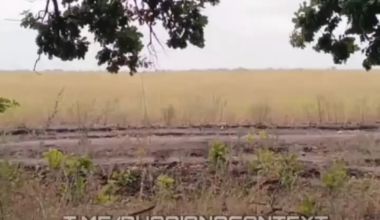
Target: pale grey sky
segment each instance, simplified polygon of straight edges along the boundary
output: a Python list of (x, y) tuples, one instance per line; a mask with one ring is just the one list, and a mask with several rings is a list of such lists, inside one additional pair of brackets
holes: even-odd
[[(206, 46), (203, 50), (191, 46), (185, 50), (171, 50), (166, 47), (166, 54), (161, 52), (158, 54), (157, 69), (174, 69), (239, 68), (326, 68), (333, 66), (331, 55), (319, 54), (310, 49), (302, 50), (292, 48), (289, 43), (289, 36), (293, 27), (291, 21), (293, 14), (303, 0), (221, 0), (221, 5), (209, 8), (205, 12), (209, 17), (209, 24), (205, 29), (206, 41)], [(32, 69), (36, 58), (35, 32), (21, 28), (18, 22), (5, 21), (6, 18), (19, 19), (21, 11), (30, 9), (41, 10), (46, 0), (37, 0), (31, 4), (28, 0), (0, 0), (0, 69)], [(102, 69), (106, 67), (98, 67), (94, 58), (98, 47), (93, 46), (87, 55), (85, 61), (64, 62), (57, 59), (49, 60), (43, 56), (38, 66), (38, 70), (51, 69), (77, 70)], [(362, 68), (361, 63), (363, 58), (361, 54), (357, 54), (349, 60), (347, 64), (337, 68)], [(157, 32), (162, 42), (166, 42), (166, 36), (162, 29), (158, 28)], [(160, 49), (157, 44), (156, 49)]]

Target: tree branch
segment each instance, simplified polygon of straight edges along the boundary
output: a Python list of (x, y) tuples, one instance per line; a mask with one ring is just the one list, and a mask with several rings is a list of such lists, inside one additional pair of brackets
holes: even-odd
[(140, 215), (144, 213), (148, 212), (152, 210), (157, 206), (155, 205), (153, 205), (149, 207), (135, 212), (129, 214), (129, 216), (135, 216)]
[(57, 0), (51, 0), (53, 1), (54, 9), (55, 16), (58, 18), (60, 16), (60, 12)]
[[(41, 22), (44, 22), (45, 19), (47, 14), (48, 14), (49, 10), (50, 2), (50, 0), (47, 0), (46, 2), (45, 9), (44, 11), (40, 11), (39, 14), (42, 12), (43, 14), (41, 18), (40, 14), (38, 18), (36, 18), (37, 20), (41, 19)], [(37, 71), (36, 70), (37, 64), (38, 64), (41, 58), (41, 54), (39, 54), (34, 64), (33, 72), (39, 75), (42, 75)], [(53, 4), (55, 1), (55, 6), (56, 4), (58, 8), (58, 6), (56, 0), (53, 0)]]

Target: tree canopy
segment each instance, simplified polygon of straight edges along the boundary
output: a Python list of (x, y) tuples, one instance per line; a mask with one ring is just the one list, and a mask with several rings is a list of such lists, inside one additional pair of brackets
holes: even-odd
[[(368, 71), (374, 66), (380, 64), (380, 24), (377, 16), (380, 12), (380, 1), (376, 0), (308, 0), (308, 2), (304, 2), (296, 13), (293, 21), (295, 25), (294, 33), (292, 33), (290, 42), (293, 47), (300, 48), (305, 48), (307, 44), (315, 43), (313, 49), (318, 52), (323, 52), (332, 55), (335, 64), (342, 64), (346, 62), (354, 52), (361, 51), (365, 56), (362, 65)], [(347, 19), (346, 30), (341, 34), (334, 33), (338, 26), (343, 22), (343, 18)], [(315, 36), (322, 32), (318, 38)]]
[[(75, 59), (85, 59), (91, 41), (82, 35), (85, 27), (94, 35), (94, 39), (101, 47), (96, 56), (99, 65), (106, 64), (109, 72), (116, 73), (124, 66), (128, 67), (132, 75), (141, 67), (147, 67), (151, 64), (141, 52), (145, 46), (151, 47), (154, 40), (158, 40), (154, 30), (156, 25), (162, 25), (169, 35), (166, 45), (170, 48), (177, 49), (185, 49), (190, 44), (201, 48), (205, 47), (204, 29), (208, 22), (207, 16), (203, 15), (201, 10), (208, 4), (214, 6), (218, 4), (221, 0), (80, 0), (46, 0), (46, 7), (37, 13), (26, 11), (21, 24), (24, 28), (33, 29), (37, 31), (36, 43), (38, 47), (38, 56), (47, 55), (49, 59), (56, 57), (64, 61), (71, 61)], [(315, 43), (313, 47), (315, 51), (331, 54), (335, 64), (344, 64), (354, 52), (361, 51), (365, 56), (363, 67), (368, 71), (375, 65), (380, 65), (380, 24), (377, 16), (380, 12), (380, 1), (376, 0), (308, 0), (300, 6), (293, 19), (294, 29), (289, 43), (294, 47), (303, 49), (309, 44)], [(143, 35), (139, 29), (142, 25), (148, 27), (150, 40), (147, 46), (142, 43)], [(339, 24), (343, 22), (343, 18), (347, 18), (347, 27), (344, 33), (339, 34), (335, 32)]]
[[(170, 48), (177, 49), (185, 49), (189, 43), (202, 49), (205, 44), (204, 29), (208, 22), (207, 18), (200, 10), (208, 4), (214, 6), (218, 4), (220, 0), (103, 0), (60, 0), (46, 0), (46, 7), (37, 13), (27, 11), (23, 13), (24, 17), (21, 23), (22, 27), (37, 30), (36, 43), (38, 47), (38, 56), (47, 55), (49, 59), (56, 57), (64, 61), (71, 61), (75, 59), (85, 59), (90, 43), (89, 39), (83, 36), (84, 27), (94, 35), (95, 42), (99, 43), (102, 49), (95, 55), (99, 65), (106, 64), (108, 72), (117, 73), (124, 66), (128, 67), (131, 74), (136, 73), (138, 68), (149, 66), (150, 62), (141, 53), (144, 46), (151, 46), (154, 40), (158, 40), (153, 28), (157, 25), (162, 25), (169, 35), (166, 45)], [(149, 28), (150, 33), (148, 45), (144, 45), (142, 41), (143, 35), (138, 27), (144, 25)]]

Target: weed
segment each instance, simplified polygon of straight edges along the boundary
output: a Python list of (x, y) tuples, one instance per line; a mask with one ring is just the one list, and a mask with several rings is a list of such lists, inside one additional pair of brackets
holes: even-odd
[(130, 186), (136, 181), (136, 177), (132, 174), (130, 170), (123, 170), (125, 171), (114, 172), (112, 173), (111, 178), (111, 179), (115, 181), (115, 184), (122, 187), (126, 187)]
[(279, 168), (277, 163), (275, 162), (276, 158), (276, 156), (274, 152), (267, 150), (259, 149), (256, 151), (257, 159), (257, 160), (250, 161), (248, 164), (250, 170), (255, 172), (258, 171), (260, 175), (271, 176), (275, 173), (278, 173)]
[(278, 154), (268, 150), (258, 149), (256, 153), (257, 155), (257, 160), (250, 161), (248, 164), (248, 169), (254, 172), (258, 172), (258, 174), (266, 179), (276, 179), (280, 180), (281, 185), (291, 190), (298, 179), (300, 173), (302, 169), (302, 167), (295, 155), (291, 154), (286, 155)]
[(89, 157), (85, 156), (77, 156), (71, 155), (66, 157), (65, 164), (65, 174), (67, 181), (66, 185), (65, 192), (68, 193), (69, 197), (75, 201), (79, 202), (83, 201), (83, 198), (85, 194), (85, 190), (87, 185), (87, 179), (92, 170), (94, 166), (92, 161)]
[(81, 156), (67, 155), (66, 158), (65, 163), (65, 167), (66, 175), (76, 175), (80, 173), (87, 175), (88, 174), (93, 170), (94, 166), (93, 161), (87, 156)]
[(316, 199), (311, 197), (312, 196), (305, 195), (298, 208), (298, 212), (303, 214), (307, 216), (313, 216), (318, 215), (319, 209)]
[(225, 164), (226, 164), (229, 151), (227, 146), (224, 144), (219, 142), (215, 142), (211, 144), (211, 147), (208, 154), (208, 158), (211, 163), (213, 167), (217, 168)]
[(49, 151), (45, 152), (43, 152), (43, 156), (47, 161), (48, 165), (50, 169), (58, 169), (62, 168), (63, 160), (64, 162), (64, 154), (60, 151), (56, 149), (50, 149)]
[(262, 140), (264, 140), (268, 138), (268, 135), (266, 131), (264, 130), (260, 130), (259, 133), (259, 138)]
[(328, 190), (330, 194), (337, 191), (341, 190), (344, 186), (348, 179), (348, 177), (346, 165), (344, 162), (338, 161), (340, 162), (334, 162), (326, 171), (322, 173), (321, 178), (323, 184)]
[(175, 183), (174, 179), (170, 177), (167, 175), (159, 175), (157, 178), (156, 182), (157, 192), (158, 197), (162, 199), (168, 199), (173, 198), (174, 194), (174, 191)]
[(110, 180), (105, 186), (103, 186), (96, 196), (96, 200), (95, 201), (100, 204), (106, 204), (114, 202), (116, 199), (116, 193), (119, 188), (117, 185), (116, 181), (114, 181)]
[(244, 136), (244, 137), (247, 142), (250, 143), (254, 140), (254, 135), (253, 135), (250, 133)]
[(82, 201), (84, 196), (87, 183), (87, 179), (91, 173), (94, 168), (93, 161), (89, 157), (85, 156), (76, 156), (72, 154), (68, 155), (61, 152), (56, 149), (51, 149), (47, 152), (44, 152), (43, 155), (47, 161), (50, 168), (54, 170), (63, 170), (66, 179), (65, 183), (61, 185), (62, 198), (68, 195), (68, 199), (76, 201), (78, 203)]
[(280, 156), (279, 165), (280, 166), (279, 175), (281, 180), (281, 184), (288, 188), (288, 189), (292, 189), (297, 180), (298, 180), (300, 172), (301, 172), (303, 167), (297, 159), (296, 155), (292, 154), (288, 154), (286, 155), (282, 155)]
[(19, 175), (19, 172), (18, 165), (12, 163), (8, 161), (0, 161), (0, 180), (4, 181), (15, 182), (17, 179)]

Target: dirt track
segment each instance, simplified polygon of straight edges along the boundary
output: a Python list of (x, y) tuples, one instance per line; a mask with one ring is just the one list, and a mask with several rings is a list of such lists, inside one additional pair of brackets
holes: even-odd
[(179, 162), (197, 164), (206, 162), (210, 142), (217, 140), (222, 141), (231, 146), (233, 160), (250, 159), (255, 158), (254, 151), (257, 146), (264, 144), (275, 151), (286, 152), (292, 152), (299, 156), (300, 160), (311, 165), (322, 166), (335, 159), (344, 158), (352, 168), (368, 171), (380, 172), (380, 150), (376, 148), (380, 142), (380, 131), (375, 128), (365, 131), (353, 130), (339, 131), (335, 129), (270, 129), (266, 131), (270, 138), (266, 140), (255, 139), (251, 144), (243, 137), (248, 133), (253, 133), (253, 129), (247, 127), (243, 128), (230, 127), (224, 128), (207, 127), (205, 128), (173, 128), (139, 129), (135, 128), (127, 129), (95, 129), (84, 131), (79, 131), (73, 128), (61, 128), (49, 129), (46, 133), (38, 132), (31, 134), (27, 132), (13, 132), (13, 136), (7, 134), (0, 145), (0, 158), (23, 163), (29, 165), (44, 164), (41, 153), (51, 148), (56, 148), (66, 152), (87, 153), (91, 155), (96, 163), (103, 166), (110, 165), (126, 165), (142, 163), (161, 164), (169, 164), (173, 162)]

